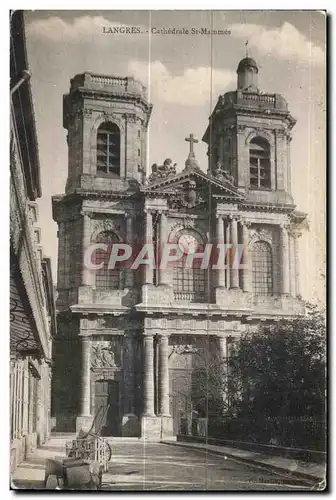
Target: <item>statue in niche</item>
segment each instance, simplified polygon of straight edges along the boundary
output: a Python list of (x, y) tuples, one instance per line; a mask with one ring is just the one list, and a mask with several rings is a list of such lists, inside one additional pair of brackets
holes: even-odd
[(114, 353), (111, 347), (110, 342), (98, 342), (92, 345), (91, 368), (110, 368), (116, 366), (114, 357)]

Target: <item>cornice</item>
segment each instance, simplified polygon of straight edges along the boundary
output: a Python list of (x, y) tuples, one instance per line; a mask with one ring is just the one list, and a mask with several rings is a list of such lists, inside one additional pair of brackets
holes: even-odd
[(291, 213), (295, 210), (296, 206), (294, 205), (274, 204), (267, 202), (268, 203), (256, 202), (241, 202), (239, 205), (239, 209), (247, 211), (269, 212), (286, 213)]
[(141, 105), (147, 113), (151, 113), (153, 105), (148, 102), (144, 97), (139, 94), (135, 94), (124, 92), (119, 92), (107, 91), (95, 89), (90, 89), (79, 87), (75, 90), (82, 95), (81, 96), (95, 99), (96, 100), (107, 100), (112, 98), (116, 100), (134, 102)]
[(246, 316), (250, 316), (252, 311), (251, 309), (237, 309), (239, 310), (231, 309), (232, 310), (223, 309), (212, 303), (186, 303), (185, 306), (179, 307), (175, 305), (167, 306), (144, 303), (140, 303), (135, 306), (136, 311), (144, 313), (148, 316), (164, 316), (179, 317), (177, 316), (190, 317), (203, 316), (207, 317), (220, 316), (227, 319), (228, 317), (239, 318)]

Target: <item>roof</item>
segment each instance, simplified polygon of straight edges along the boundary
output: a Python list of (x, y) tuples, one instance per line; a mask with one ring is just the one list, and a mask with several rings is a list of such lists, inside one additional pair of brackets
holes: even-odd
[[(42, 196), (37, 135), (33, 103), (30, 83), (27, 79), (20, 86), (11, 96), (12, 115), (23, 163), (23, 167), (29, 200), (33, 201)], [(28, 65), (26, 47), (24, 19), (23, 11), (17, 10), (11, 13), (10, 35), (11, 39), (10, 44), (10, 66), (11, 88), (20, 80), (23, 72), (28, 70)]]
[(255, 68), (258, 73), (258, 67), (256, 62), (253, 58), (247, 57), (245, 57), (239, 62), (237, 70), (237, 73), (242, 72), (247, 68)]

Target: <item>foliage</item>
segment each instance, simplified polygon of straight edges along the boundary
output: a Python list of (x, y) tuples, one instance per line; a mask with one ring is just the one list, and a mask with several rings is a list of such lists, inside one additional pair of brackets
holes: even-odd
[(324, 416), (325, 410), (326, 333), (325, 315), (314, 306), (307, 305), (307, 316), (298, 317), (293, 320), (283, 319), (277, 322), (265, 326), (256, 331), (250, 331), (233, 345), (230, 360), (230, 380), (232, 385), (233, 401), (232, 406), (236, 415), (244, 416), (253, 415), (268, 417), (295, 417)]
[(285, 446), (310, 446), (314, 448), (323, 449), (325, 438), (326, 362), (326, 329), (325, 312), (307, 303), (306, 315), (258, 325), (258, 329), (251, 329), (230, 344), (230, 358), (221, 359), (218, 349), (213, 349), (207, 338), (196, 346), (179, 346), (176, 352), (183, 354), (193, 349), (193, 354), (202, 360), (203, 367), (193, 372), (192, 381), (192, 407), (200, 417), (209, 417), (209, 435), (267, 443), (276, 442)]
[[(306, 315), (262, 324), (230, 343), (230, 359), (221, 358), (216, 342), (212, 345), (208, 338), (192, 346), (176, 346), (174, 352), (178, 354), (191, 353), (200, 360), (199, 367), (193, 371), (190, 398), (191, 408), (201, 417), (208, 417), (208, 435), (223, 438), (323, 450), (325, 445), (326, 399), (326, 327), (325, 312), (312, 305), (306, 304)], [(190, 390), (190, 384), (183, 387), (185, 391)]]

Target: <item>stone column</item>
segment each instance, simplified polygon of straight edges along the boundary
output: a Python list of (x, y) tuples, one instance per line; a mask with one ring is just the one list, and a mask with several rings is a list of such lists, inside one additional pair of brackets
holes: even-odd
[(280, 243), (281, 253), (281, 268), (282, 272), (281, 275), (282, 281), (282, 285), (281, 290), (282, 294), (289, 294), (289, 240), (287, 228), (285, 225), (280, 225), (280, 239), (281, 245)]
[[(226, 259), (225, 261), (227, 266), (225, 270), (226, 284), (226, 288), (230, 290), (230, 282), (231, 284), (230, 277), (230, 265), (229, 260), (230, 250), (226, 250)], [(229, 218), (225, 218), (225, 244), (228, 245), (231, 243), (230, 230), (230, 223)]]
[(42, 409), (42, 376), (41, 365), (40, 367), (40, 371), (39, 369), (40, 377), (36, 382), (37, 388), (36, 387), (37, 397), (37, 405), (36, 416), (37, 420), (36, 425), (36, 430), (38, 438), (41, 443), (42, 433), (43, 422)]
[(223, 381), (222, 392), (222, 399), (224, 404), (227, 404), (228, 400), (228, 364), (227, 355), (228, 351), (227, 342), (227, 336), (225, 335), (218, 336), (219, 357), (220, 357), (222, 381)]
[[(145, 233), (144, 238), (145, 244), (153, 244), (153, 235), (152, 218), (152, 214), (150, 211), (146, 211), (145, 214)], [(148, 264), (145, 267), (145, 276), (144, 283), (152, 285), (153, 283), (153, 271)]]
[(239, 270), (236, 265), (235, 258), (236, 254), (238, 250), (237, 245), (238, 247), (238, 229), (236, 217), (232, 217), (230, 222), (231, 232), (230, 230), (231, 236), (231, 242), (232, 246), (230, 268), (230, 273), (231, 289), (235, 289), (239, 288)]
[(23, 415), (22, 420), (23, 418), (23, 423), (22, 428), (23, 434), (27, 434), (28, 432), (28, 418), (29, 396), (29, 381), (28, 364), (28, 360), (26, 357), (24, 360), (24, 365), (23, 369), (24, 373), (23, 378)]
[(219, 351), (219, 355), (221, 360), (226, 359), (227, 349), (226, 340), (226, 336), (222, 335), (218, 337)]
[(64, 279), (64, 261), (65, 257), (64, 253), (65, 239), (65, 225), (64, 221), (60, 221), (58, 225), (58, 230), (57, 234), (58, 238), (58, 254), (60, 258), (58, 262), (57, 269), (57, 282), (59, 287), (62, 288), (65, 286)]
[(295, 236), (291, 230), (289, 233), (289, 263), (290, 263), (289, 267), (289, 271), (290, 277), (289, 276), (290, 284), (290, 295), (294, 297), (296, 296), (295, 275), (295, 257), (294, 242)]
[[(217, 215), (216, 236), (218, 246), (219, 245), (224, 245), (225, 243), (224, 232), (224, 227), (223, 216), (219, 215)], [(225, 269), (224, 265), (225, 263), (225, 259), (224, 257), (224, 261), (218, 261), (218, 265), (221, 267), (217, 270), (217, 283), (218, 287), (223, 288), (225, 288)], [(218, 250), (218, 255), (221, 255), (219, 248)]]
[(234, 341), (234, 337), (233, 336), (229, 334), (226, 338), (226, 371), (227, 383), (226, 400), (228, 408), (231, 406), (232, 402), (232, 390), (233, 392), (232, 384), (229, 361), (232, 354), (232, 349)]
[[(165, 213), (162, 213), (160, 218), (160, 222), (159, 231), (160, 229), (159, 238), (159, 263), (161, 260), (161, 258), (164, 247), (167, 242), (167, 217)], [(161, 269), (159, 266), (158, 273), (158, 284), (161, 285), (168, 285), (167, 269)]]
[(11, 438), (13, 435), (13, 420), (14, 402), (14, 370), (15, 364), (14, 360), (11, 360), (10, 365), (10, 426)]
[(18, 436), (16, 435), (17, 429), (17, 390), (18, 384), (17, 361), (16, 359), (14, 363), (13, 376), (13, 400), (12, 409), (13, 407), (12, 433), (13, 437), (15, 438)]
[(144, 369), (143, 381), (144, 391), (143, 389), (144, 416), (154, 416), (154, 356), (153, 335), (143, 335), (143, 371)]
[(28, 393), (29, 397), (28, 408), (28, 434), (31, 434), (33, 431), (33, 406), (36, 402), (31, 400), (30, 398), (31, 396), (34, 392), (34, 379), (33, 375), (29, 369), (28, 374)]
[(243, 288), (244, 292), (251, 292), (251, 265), (249, 247), (249, 234), (248, 227), (247, 223), (243, 220), (242, 225), (243, 260), (244, 267), (242, 271), (243, 284)]
[(297, 297), (301, 297), (300, 284), (300, 269), (299, 254), (299, 250), (298, 245), (299, 247), (298, 240), (300, 236), (301, 238), (301, 233), (295, 233), (293, 238), (294, 242), (294, 247), (295, 275), (295, 293)]
[(134, 413), (134, 377), (133, 354), (133, 337), (129, 335), (125, 334), (123, 338), (123, 362), (124, 384), (124, 414), (129, 414)]
[[(131, 213), (127, 213), (126, 216), (126, 234), (127, 244), (129, 244), (132, 248), (132, 253), (133, 251), (133, 218)], [(132, 288), (134, 283), (134, 272), (128, 265), (128, 268), (124, 270), (125, 272), (125, 288)]]
[(18, 437), (21, 437), (22, 433), (22, 423), (23, 401), (23, 396), (22, 398), (23, 392), (23, 360), (20, 359), (18, 363), (18, 373), (19, 377), (18, 386), (18, 418), (17, 429)]
[(91, 241), (91, 220), (89, 214), (85, 212), (82, 212), (83, 219), (82, 248), (82, 285), (84, 286), (91, 285), (91, 271), (84, 263), (84, 259), (85, 253), (90, 245)]
[(90, 351), (91, 347), (89, 338), (83, 337), (81, 342), (82, 346), (82, 352), (81, 375), (81, 383), (80, 406), (80, 416), (90, 416), (91, 412), (90, 411), (90, 366), (91, 360)]
[(169, 403), (169, 374), (168, 351), (168, 335), (159, 335), (159, 408), (161, 416), (170, 416)]

